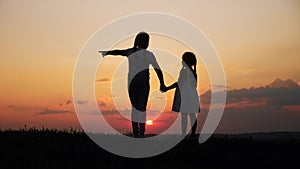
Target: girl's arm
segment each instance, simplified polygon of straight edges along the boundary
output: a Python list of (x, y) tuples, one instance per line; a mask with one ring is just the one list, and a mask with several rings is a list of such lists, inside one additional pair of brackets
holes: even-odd
[(176, 82), (171, 85), (167, 87), (166, 86), (166, 91), (173, 89), (177, 87), (178, 87), (178, 83), (181, 84), (186, 80), (186, 70), (185, 69), (181, 69), (179, 77), (178, 82)]
[(116, 55), (127, 56), (127, 50), (113, 50), (109, 51), (99, 51), (99, 54), (100, 52), (103, 57), (107, 55)]

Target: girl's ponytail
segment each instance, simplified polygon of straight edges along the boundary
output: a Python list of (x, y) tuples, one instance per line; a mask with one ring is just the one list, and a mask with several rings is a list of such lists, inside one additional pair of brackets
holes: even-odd
[(197, 77), (196, 68), (196, 64), (194, 64), (194, 69), (192, 71), (196, 81), (197, 83)]
[[(197, 77), (196, 68), (197, 60), (195, 55), (193, 54), (195, 53), (189, 52), (185, 52), (182, 57), (182, 60), (185, 62), (192, 72), (194, 76), (196, 81), (197, 81)], [(194, 66), (194, 69), (191, 67)]]

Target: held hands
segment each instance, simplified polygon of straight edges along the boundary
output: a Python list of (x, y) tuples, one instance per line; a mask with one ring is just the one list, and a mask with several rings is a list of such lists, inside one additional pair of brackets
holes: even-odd
[(98, 51), (98, 53), (99, 53), (103, 56), (101, 57), (105, 57), (107, 53), (107, 51)]
[(166, 92), (167, 91), (175, 88), (178, 87), (178, 83), (176, 82), (171, 85), (167, 87), (163, 84), (161, 85), (160, 90), (162, 92)]
[(161, 84), (160, 87), (160, 91), (164, 93), (165, 92), (168, 90), (169, 90), (168, 87), (165, 86), (165, 84)]

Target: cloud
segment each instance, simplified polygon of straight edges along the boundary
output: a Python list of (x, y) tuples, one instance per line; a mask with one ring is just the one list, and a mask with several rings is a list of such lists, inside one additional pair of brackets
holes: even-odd
[(87, 104), (88, 102), (89, 101), (80, 100), (79, 99), (76, 103), (80, 105)]
[[(225, 108), (221, 121), (217, 130), (217, 132), (231, 133), (246, 132), (253, 132), (276, 131), (300, 130), (299, 120), (300, 122), (300, 87), (290, 80), (284, 80), (277, 79), (270, 84), (263, 87), (238, 89), (227, 91), (227, 96)], [(210, 103), (211, 91), (208, 91), (200, 96), (202, 106), (206, 109)], [(203, 112), (207, 114), (207, 110)]]
[(235, 102), (240, 102), (247, 101), (251, 102), (256, 101), (258, 100), (263, 101), (268, 105), (275, 105), (279, 106), (290, 105), (299, 105), (300, 103), (300, 88), (273, 88), (264, 87), (260, 88), (245, 89), (230, 91), (228, 92), (228, 96), (227, 103), (231, 104)]
[(67, 105), (72, 104), (72, 101), (70, 100), (68, 100), (64, 103)]
[(43, 108), (44, 107), (36, 106), (30, 106), (16, 105), (9, 105), (6, 107), (15, 111), (26, 111), (39, 110)]
[[(120, 116), (124, 115), (129, 116), (131, 112), (131, 110), (127, 109), (123, 109), (118, 111), (117, 109), (112, 109), (110, 110), (101, 110), (101, 114), (104, 116), (117, 115), (122, 115)], [(100, 115), (100, 112), (97, 110), (93, 111), (92, 111), (88, 114), (95, 115)]]
[(105, 102), (100, 100), (99, 102), (98, 100), (98, 106), (102, 107), (107, 105)]
[[(107, 115), (115, 115), (117, 114), (129, 116), (131, 113), (131, 109), (130, 109), (124, 108), (126, 109), (116, 110), (118, 109), (105, 110), (101, 111), (102, 115), (106, 116)], [(147, 110), (147, 114), (149, 115), (152, 114), (156, 114), (161, 113), (160, 110)], [(92, 114), (97, 114), (100, 112), (96, 111)], [(164, 114), (170, 113), (168, 112), (164, 112)], [(169, 114), (172, 115), (174, 114)]]
[(41, 115), (58, 114), (73, 113), (72, 111), (60, 110), (53, 110), (46, 108), (44, 111), (36, 113), (36, 114)]
[[(205, 107), (210, 105), (211, 103), (211, 90), (209, 90), (207, 91), (200, 96), (200, 98), (201, 106), (205, 106)], [(220, 92), (214, 92), (214, 97), (215, 95), (214, 99), (215, 99), (214, 101), (216, 104), (221, 103), (225, 100), (223, 100), (224, 92), (224, 91)], [(227, 93), (226, 99), (228, 100), (228, 90)]]
[(114, 109), (110, 110), (102, 111), (102, 115), (104, 116), (109, 115), (121, 114), (125, 115), (129, 115), (131, 111), (132, 110), (127, 109), (123, 109), (118, 111), (119, 110)]
[[(227, 91), (226, 106), (241, 106), (250, 105), (250, 106), (255, 104), (260, 105), (272, 105), (276, 106), (293, 105), (300, 105), (300, 87), (295, 85), (291, 80), (281, 81), (277, 79), (272, 83), (263, 87), (253, 88), (245, 89), (246, 88), (231, 90)], [(206, 105), (210, 104), (211, 98), (211, 91), (209, 90), (200, 96), (201, 103)], [(217, 92), (216, 95), (218, 96), (222, 92)]]
[(223, 89), (227, 89), (231, 88), (231, 87), (224, 85), (210, 85), (211, 88), (216, 88), (220, 89), (218, 88)]
[(72, 100), (69, 99), (59, 104), (60, 106), (72, 104), (73, 103)]
[(119, 113), (116, 109), (112, 109), (112, 110), (101, 111), (102, 115), (104, 116), (108, 115), (119, 114)]
[(107, 82), (111, 80), (108, 78), (102, 78), (95, 81), (98, 83)]
[(6, 106), (11, 109), (13, 109), (17, 111), (20, 110), (27, 110), (31, 108), (29, 107), (23, 106), (11, 105)]
[(266, 87), (275, 88), (297, 88), (299, 87), (298, 83), (293, 81), (294, 80), (289, 79), (283, 80), (279, 79), (275, 79), (273, 82), (268, 85), (266, 85)]
[[(300, 130), (300, 124), (299, 126), (300, 116), (300, 109), (296, 107), (277, 106), (269, 105), (264, 106), (252, 106), (247, 108), (239, 106), (240, 107), (226, 107), (222, 118), (218, 127), (217, 132), (230, 133), (260, 132), (275, 131), (291, 131)], [(298, 113), (294, 112), (298, 111)]]

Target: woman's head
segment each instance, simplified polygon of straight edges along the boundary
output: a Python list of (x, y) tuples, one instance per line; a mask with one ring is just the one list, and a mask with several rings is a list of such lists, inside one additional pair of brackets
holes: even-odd
[(197, 62), (196, 57), (192, 52), (185, 52), (182, 57), (182, 61), (185, 62), (186, 65), (191, 67), (192, 66), (196, 66)]
[(149, 44), (149, 39), (150, 37), (148, 33), (144, 32), (139, 32), (141, 33), (138, 33), (135, 39), (134, 43), (134, 47), (138, 48), (147, 49)]

